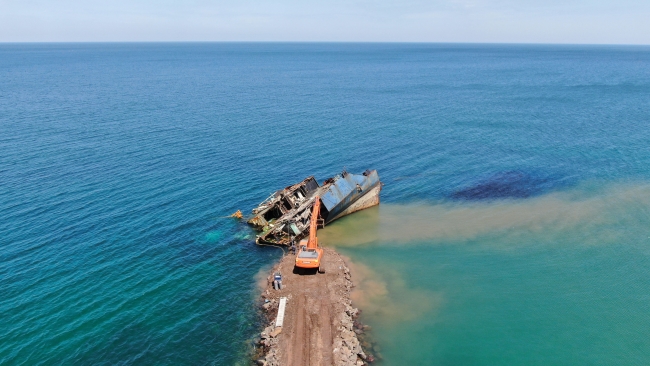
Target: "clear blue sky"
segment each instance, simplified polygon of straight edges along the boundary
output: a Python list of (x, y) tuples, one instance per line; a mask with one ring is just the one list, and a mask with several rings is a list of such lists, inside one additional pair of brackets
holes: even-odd
[(153, 0), (0, 0), (0, 42), (31, 41), (383, 41), (561, 43), (650, 44), (650, 0), (415, 0), (281, 0), (273, 1), (251, 0), (189, 0), (185, 1)]

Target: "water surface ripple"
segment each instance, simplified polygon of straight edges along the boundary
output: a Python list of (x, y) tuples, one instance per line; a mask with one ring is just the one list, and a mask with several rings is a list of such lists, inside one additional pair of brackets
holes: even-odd
[[(650, 47), (406, 44), (3, 44), (0, 52), (0, 364), (217, 364), (243, 364), (258, 321), (254, 310), (255, 274), (278, 258), (280, 250), (255, 247), (248, 227), (223, 217), (239, 209), (248, 211), (274, 190), (314, 174), (321, 180), (345, 167), (352, 172), (376, 167), (385, 183), (383, 199), (387, 209), (357, 218), (371, 229), (380, 221), (407, 234), (413, 210), (436, 219), (430, 232), (408, 231), (407, 239), (370, 231), (354, 243), (333, 241), (368, 273), (384, 267), (373, 288), (388, 310), (412, 314), (404, 319), (368, 309), (368, 321), (384, 333), (378, 336), (387, 364), (551, 364), (649, 364), (648, 249), (650, 238), (646, 188), (650, 172)], [(566, 222), (552, 219), (555, 209)], [(342, 230), (355, 221), (337, 223)]]

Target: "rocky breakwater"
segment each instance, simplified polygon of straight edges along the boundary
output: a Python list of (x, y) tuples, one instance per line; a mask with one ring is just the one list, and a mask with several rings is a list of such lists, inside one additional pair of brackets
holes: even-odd
[[(256, 363), (260, 365), (275, 366), (333, 365), (365, 365), (374, 361), (375, 357), (365, 352), (363, 344), (371, 348), (370, 343), (359, 338), (370, 328), (361, 324), (358, 318), (360, 311), (352, 306), (350, 296), (353, 286), (350, 270), (346, 265), (342, 256), (332, 249), (326, 247), (322, 266), (326, 273), (306, 272), (302, 273), (294, 270), (295, 256), (287, 253), (272, 269), (262, 295), (262, 308), (269, 325), (261, 332)], [(279, 305), (282, 298), (287, 298), (282, 328), (276, 326)], [(282, 275), (282, 289), (276, 289), (273, 283), (275, 274)]]

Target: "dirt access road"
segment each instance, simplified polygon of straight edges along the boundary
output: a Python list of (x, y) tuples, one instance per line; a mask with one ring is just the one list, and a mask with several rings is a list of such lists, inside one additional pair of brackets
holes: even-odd
[[(360, 346), (354, 326), (354, 319), (359, 311), (351, 306), (350, 293), (352, 286), (350, 272), (342, 257), (332, 249), (326, 247), (321, 267), (325, 270), (325, 274), (314, 272), (296, 273), (294, 267), (295, 255), (287, 254), (273, 269), (267, 279), (268, 283), (262, 296), (267, 300), (264, 307), (271, 325), (263, 331), (261, 343), (266, 349), (266, 354), (258, 363), (270, 366), (278, 365), (287, 366), (326, 365), (362, 365), (366, 356)], [(287, 297), (287, 303), (284, 322), (280, 334), (274, 326), (280, 297)], [(278, 291), (274, 290), (272, 281), (274, 272), (280, 272), (282, 275), (283, 289)]]

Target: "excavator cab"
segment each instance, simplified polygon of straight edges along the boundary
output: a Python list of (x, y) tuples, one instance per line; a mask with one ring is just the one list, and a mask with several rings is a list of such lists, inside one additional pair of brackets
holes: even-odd
[(323, 254), (323, 248), (308, 248), (306, 244), (302, 241), (296, 256), (296, 261), (295, 265), (299, 268), (310, 268), (312, 269), (320, 267), (321, 261)]
[(324, 250), (318, 246), (318, 242), (316, 234), (318, 223), (318, 218), (320, 210), (320, 198), (316, 195), (313, 207), (310, 225), (310, 233), (309, 240), (304, 239), (300, 241), (298, 253), (297, 253), (294, 267), (308, 269), (318, 269), (318, 272), (325, 273), (321, 266)]

